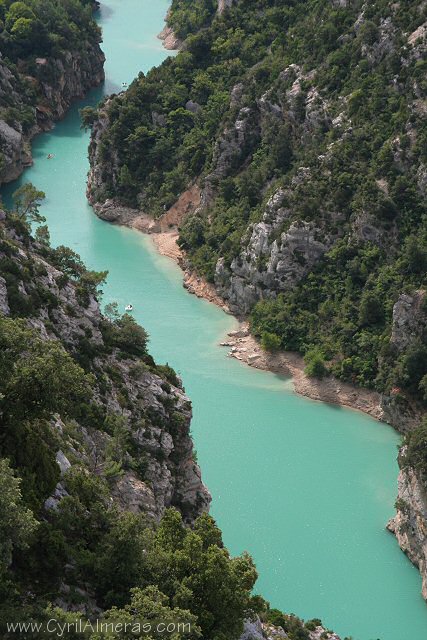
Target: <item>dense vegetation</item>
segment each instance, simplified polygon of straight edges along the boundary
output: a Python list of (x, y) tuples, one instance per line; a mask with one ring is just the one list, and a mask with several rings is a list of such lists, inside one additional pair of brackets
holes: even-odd
[(401, 462), (401, 466), (406, 467), (410, 467), (414, 469), (423, 483), (427, 486), (427, 421), (425, 420), (419, 427), (408, 434), (405, 440), (406, 449)]
[[(58, 119), (63, 113), (64, 104), (79, 96), (83, 90), (99, 82), (102, 75), (102, 54), (99, 47), (101, 32), (92, 14), (96, 4), (91, 0), (0, 0), (0, 137), (0, 180), (9, 179), (8, 169), (20, 160), (17, 145), (21, 146), (23, 155), (29, 155), (24, 141), (20, 141), (20, 133), (29, 138), (37, 132), (36, 127), (47, 128), (50, 120)], [(90, 69), (97, 69), (93, 79), (89, 75)], [(17, 133), (10, 131), (9, 127), (13, 128)]]
[(33, 59), (37, 56), (58, 56), (71, 49), (79, 50), (82, 46), (85, 38), (99, 37), (100, 32), (92, 17), (93, 3), (89, 0), (64, 0), (60, 2), (56, 0), (0, 0), (0, 50), (4, 56), (14, 62), (27, 58)]
[[(344, 380), (397, 395), (408, 394), (426, 403), (427, 376), (426, 315), (420, 309), (420, 324), (413, 341), (400, 350), (390, 343), (392, 310), (399, 296), (426, 287), (427, 233), (425, 198), (426, 131), (426, 48), (423, 28), (409, 39), (426, 20), (426, 7), (409, 0), (394, 5), (381, 0), (362, 6), (362, 2), (336, 3), (328, 0), (286, 3), (269, 0), (246, 0), (213, 19), (211, 2), (204, 2), (204, 11), (185, 1), (173, 3), (170, 23), (183, 35), (189, 34), (179, 55), (135, 81), (126, 93), (113, 99), (106, 108), (110, 122), (107, 135), (101, 139), (100, 152), (105, 181), (104, 192), (95, 194), (96, 199), (114, 196), (159, 216), (195, 178), (208, 190), (205, 210), (188, 218), (181, 229), (180, 242), (194, 268), (213, 282), (218, 258), (224, 258), (225, 268), (240, 261), (249, 239), (251, 226), (262, 219), (269, 197), (282, 188), (285, 193), (283, 204), (287, 218), (275, 231), (278, 241), (294, 222), (314, 224), (316, 238), (328, 245), (322, 259), (296, 282), (264, 292), (251, 314), (252, 330), (270, 344), (306, 354), (316, 352), (315, 365), (307, 370), (324, 375), (328, 370)], [(217, 164), (221, 149), (236, 137), (234, 126), (246, 108), (249, 133), (224, 169)], [(118, 155), (118, 171), (111, 175), (110, 162), (113, 152)], [(268, 105), (281, 111), (281, 118), (267, 116)], [(256, 266), (261, 273), (267, 269), (268, 255)], [(363, 236), (365, 226), (371, 230), (370, 237)], [(304, 256), (294, 256), (304, 267)], [(296, 80), (300, 91), (293, 97)]]
[[(174, 435), (182, 426), (183, 417), (174, 406), (171, 385), (181, 385), (171, 367), (156, 365), (147, 351), (147, 333), (128, 315), (120, 316), (116, 303), (106, 306), (106, 316), (100, 316), (101, 341), (95, 338), (88, 324), (84, 325), (83, 311), (92, 308), (106, 273), (89, 272), (75, 253), (66, 247), (50, 248), (47, 227), (39, 227), (33, 239), (30, 234), (30, 221), (44, 222), (39, 210), (44, 194), (28, 184), (16, 191), (13, 208), (0, 226), (0, 275), (7, 292), (8, 314), (0, 313), (0, 626), (2, 638), (14, 637), (7, 632), (7, 622), (56, 620), (62, 625), (101, 616), (104, 622), (129, 623), (181, 622), (192, 626), (169, 636), (175, 639), (233, 640), (240, 636), (245, 616), (258, 614), (287, 628), (290, 640), (307, 640), (316, 620), (306, 626), (298, 619), (270, 609), (264, 599), (250, 595), (258, 574), (249, 555), (231, 558), (214, 521), (206, 513), (185, 527), (182, 516), (176, 509), (167, 510), (159, 524), (143, 513), (126, 512), (113, 500), (115, 481), (130, 469), (136, 478), (144, 478), (146, 464), (144, 452), (131, 435), (133, 421), (149, 429), (151, 423)], [(141, 413), (141, 396), (132, 399), (123, 371), (124, 362), (134, 380), (148, 373), (159, 377), (170, 419), (166, 422), (152, 412)], [(116, 633), (108, 629), (85, 634), (93, 640), (139, 637), (162, 638), (162, 633)], [(65, 451), (72, 465), (60, 470), (56, 456)], [(118, 389), (119, 407), (115, 409), (111, 389)], [(24, 637), (45, 638), (46, 630), (40, 630)], [(63, 637), (82, 638), (79, 632), (71, 630)], [(72, 331), (67, 331), (64, 313), (69, 315)], [(83, 325), (84, 337), (75, 333)], [(47, 277), (49, 271), (57, 284)]]
[(189, 35), (197, 32), (203, 27), (207, 26), (217, 10), (217, 0), (172, 0), (170, 11), (168, 17), (168, 24), (179, 38), (183, 40)]

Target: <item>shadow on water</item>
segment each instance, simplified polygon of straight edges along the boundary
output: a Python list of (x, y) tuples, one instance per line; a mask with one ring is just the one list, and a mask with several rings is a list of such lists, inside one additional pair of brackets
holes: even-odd
[(109, 19), (110, 21), (115, 12), (112, 7), (107, 5), (103, 3), (101, 3), (100, 8), (96, 11), (95, 15), (98, 21), (99, 21), (105, 24)]

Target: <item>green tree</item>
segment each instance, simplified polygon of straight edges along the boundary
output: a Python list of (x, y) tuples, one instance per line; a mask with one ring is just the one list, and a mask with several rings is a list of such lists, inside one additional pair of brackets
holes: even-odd
[(134, 319), (130, 314), (125, 314), (114, 323), (115, 328), (114, 341), (115, 346), (132, 355), (141, 356), (146, 355), (147, 351), (148, 334)]
[(281, 340), (279, 336), (270, 332), (263, 331), (261, 335), (261, 344), (262, 348), (266, 351), (272, 352), (276, 352), (280, 349), (281, 345)]
[[(64, 349), (60, 343), (54, 340), (43, 341), (35, 333), (25, 329), (21, 323), (7, 319), (2, 319), (0, 330), (0, 344), (5, 351), (0, 359), (0, 369), (2, 376), (0, 388), (3, 394), (1, 403), (4, 416), (12, 416), (22, 418), (49, 418), (55, 411), (74, 414), (80, 403), (88, 400), (91, 395), (92, 378), (81, 369)], [(25, 351), (21, 348), (25, 344)]]
[(424, 482), (427, 482), (427, 422), (425, 419), (422, 424), (408, 434), (405, 440), (407, 447), (403, 460), (403, 465), (411, 467), (417, 472)]
[(45, 222), (45, 218), (39, 213), (39, 209), (42, 202), (45, 198), (45, 192), (38, 190), (30, 183), (26, 183), (12, 194), (13, 204), (13, 211), (18, 218), (28, 223), (34, 222), (41, 223)]
[(384, 317), (384, 309), (381, 301), (378, 295), (374, 292), (367, 292), (362, 297), (359, 312), (359, 321), (361, 325), (370, 325), (377, 324), (383, 321)]
[(82, 128), (87, 129), (91, 129), (96, 120), (98, 115), (97, 110), (93, 107), (87, 106), (79, 110), (80, 117), (82, 122)]
[(112, 322), (119, 320), (120, 316), (118, 304), (116, 301), (115, 301), (106, 305), (104, 309), (104, 315)]
[(427, 247), (425, 243), (423, 243), (421, 239), (412, 235), (406, 239), (401, 261), (404, 270), (412, 274), (416, 274), (425, 273), (427, 266)]
[[(173, 640), (195, 640), (202, 637), (201, 630), (197, 623), (197, 617), (189, 611), (170, 606), (169, 598), (153, 585), (143, 589), (135, 588), (131, 591), (131, 602), (122, 609), (114, 608), (106, 612), (104, 618), (105, 622), (112, 621), (116, 623), (121, 623), (128, 628), (128, 632), (117, 634), (108, 634), (108, 640), (120, 639), (129, 640), (136, 638), (146, 638), (150, 640), (160, 640), (165, 637), (164, 631), (157, 628), (158, 624), (175, 624), (177, 629), (168, 636)], [(144, 622), (152, 626), (151, 632), (132, 633), (131, 628)], [(90, 640), (102, 640), (103, 636), (93, 635)], [(178, 627), (179, 623), (186, 626)]]
[(12, 31), (14, 26), (18, 20), (22, 20), (31, 21), (35, 19), (35, 15), (31, 8), (24, 2), (18, 1), (12, 3), (9, 8), (6, 14), (6, 19), (5, 26), (8, 31)]
[(11, 33), (18, 41), (22, 42), (26, 42), (30, 41), (33, 35), (34, 23), (33, 19), (21, 17), (16, 20), (13, 25), (11, 29)]
[(50, 235), (49, 230), (47, 225), (41, 225), (36, 229), (35, 236), (35, 240), (45, 247), (49, 247), (50, 245)]
[(323, 353), (317, 348), (313, 348), (308, 351), (304, 357), (305, 367), (304, 371), (307, 376), (312, 377), (319, 378), (323, 378), (327, 373), (327, 369), (325, 365), (325, 361)]
[(4, 459), (0, 459), (0, 572), (5, 570), (11, 563), (14, 549), (25, 549), (28, 545), (30, 539), (38, 524), (30, 510), (25, 507), (22, 500), (22, 496), (20, 488), (20, 479), (16, 477), (9, 465), (8, 461)]

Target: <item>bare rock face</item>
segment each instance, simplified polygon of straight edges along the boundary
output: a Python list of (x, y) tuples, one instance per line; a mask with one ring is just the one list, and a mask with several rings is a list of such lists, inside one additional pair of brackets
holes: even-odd
[(0, 312), (4, 315), (9, 315), (10, 311), (7, 294), (7, 288), (5, 279), (2, 277), (0, 277)]
[(215, 143), (214, 148), (212, 162), (213, 170), (205, 177), (204, 186), (201, 196), (201, 209), (208, 207), (212, 200), (214, 195), (216, 183), (220, 180), (233, 172), (249, 155), (252, 147), (259, 138), (259, 132), (258, 115), (256, 110), (248, 107), (240, 107), (232, 125), (228, 126), (221, 134)]
[(258, 617), (255, 621), (249, 620), (245, 620), (244, 625), (244, 629), (243, 633), (240, 638), (240, 640), (264, 640), (265, 636), (264, 636), (261, 622)]
[(126, 472), (123, 476), (118, 479), (113, 489), (113, 495), (118, 504), (121, 509), (135, 513), (144, 512), (150, 517), (156, 518), (157, 512), (157, 506), (153, 491), (146, 483), (139, 479), (131, 472)]
[[(101, 218), (102, 206), (107, 199), (105, 192), (105, 182), (104, 178), (105, 172), (105, 163), (101, 158), (101, 141), (102, 137), (107, 130), (110, 123), (107, 112), (109, 104), (109, 100), (107, 100), (99, 111), (98, 116), (91, 130), (91, 138), (89, 148), (90, 169), (88, 174), (86, 194), (89, 202), (93, 205), (99, 203), (99, 209), (95, 211)], [(116, 154), (109, 158), (108, 167), (108, 177), (112, 182), (115, 187), (116, 184), (116, 176), (118, 169), (118, 159)], [(108, 216), (102, 219), (108, 219)]]
[[(390, 520), (387, 527), (396, 537), (400, 547), (412, 562), (419, 570), (422, 577), (422, 595), (427, 601), (427, 495), (425, 487), (418, 477), (413, 469), (405, 467), (401, 464), (401, 469), (398, 480), (398, 498), (396, 502), (397, 513), (395, 517)], [(404, 459), (405, 451), (403, 448), (400, 453), (400, 464)]]
[(218, 13), (221, 14), (228, 8), (230, 8), (233, 4), (237, 2), (237, 0), (218, 0)]
[(216, 267), (215, 284), (220, 294), (228, 303), (231, 309), (246, 314), (259, 299), (275, 297), (280, 291), (288, 290), (306, 275), (333, 243), (334, 237), (325, 232), (315, 223), (301, 220), (291, 221), (292, 211), (281, 205), (286, 192), (280, 188), (268, 201), (262, 221), (251, 227), (249, 240), (239, 256), (233, 260), (229, 268), (226, 267), (223, 259), (219, 260)]
[[(214, 280), (217, 291), (234, 313), (246, 315), (258, 301), (264, 298), (275, 298), (277, 294), (291, 289), (301, 280), (333, 245), (337, 238), (336, 223), (338, 214), (320, 211), (315, 220), (296, 218), (290, 206), (286, 202), (286, 196), (310, 178), (308, 168), (300, 167), (288, 188), (278, 188), (266, 204), (264, 213), (260, 221), (249, 226), (242, 240), (240, 253), (229, 265), (222, 257), (217, 262)], [(290, 132), (302, 141), (313, 136), (318, 129), (324, 130), (332, 127), (332, 119), (328, 112), (328, 106), (316, 87), (312, 85), (313, 73), (304, 73), (298, 65), (292, 64), (282, 71), (275, 86), (268, 90), (249, 107), (245, 84), (239, 82), (230, 93), (230, 105), (235, 114), (234, 122), (220, 133), (215, 144), (211, 163), (212, 169), (204, 180), (199, 211), (208, 218), (210, 206), (216, 195), (216, 186), (220, 180), (229, 175), (236, 175), (250, 158), (259, 141), (281, 126), (287, 126)], [(308, 90), (303, 90), (302, 86), (310, 86)]]
[(425, 298), (425, 291), (419, 290), (412, 294), (401, 294), (398, 299), (393, 308), (393, 316), (391, 342), (399, 351), (404, 350), (410, 344), (421, 337), (426, 328), (427, 320), (427, 314), (424, 308)]
[[(132, 221), (141, 216), (141, 212), (139, 210), (127, 207), (118, 202), (113, 199), (108, 199), (103, 203), (98, 203), (94, 205), (94, 210), (97, 216), (103, 220), (111, 223), (125, 225), (129, 225)], [(154, 225), (154, 221), (151, 217), (150, 219)]]
[(323, 626), (319, 626), (314, 630), (309, 632), (309, 636), (310, 640), (340, 640), (339, 636), (335, 633), (326, 631)]
[[(45, 504), (46, 508), (55, 509), (66, 493), (66, 474), (75, 464), (91, 473), (108, 478), (112, 496), (120, 508), (135, 512), (141, 511), (158, 521), (168, 507), (176, 507), (182, 514), (184, 522), (192, 523), (197, 516), (209, 509), (211, 497), (202, 481), (200, 470), (193, 456), (193, 444), (190, 433), (192, 414), (191, 404), (181, 387), (171, 384), (148, 356), (149, 364), (106, 345), (104, 337), (106, 319), (102, 315), (97, 300), (90, 294), (87, 299), (80, 298), (76, 284), (50, 263), (45, 248), (42, 256), (39, 252), (40, 246), (31, 241), (24, 243), (14, 234), (9, 234), (0, 222), (0, 234), (5, 234), (14, 247), (13, 256), (17, 273), (23, 274), (18, 286), (22, 298), (30, 300), (36, 291), (44, 291), (46, 299), (56, 301), (50, 306), (36, 306), (26, 319), (28, 325), (37, 331), (43, 340), (59, 340), (64, 349), (77, 356), (82, 353), (82, 344), (86, 345), (83, 351), (91, 354), (89, 367), (102, 376), (102, 385), (95, 387), (94, 402), (118, 419), (135, 445), (132, 460), (126, 452), (122, 467), (111, 467), (112, 436), (102, 427), (102, 419), (99, 428), (74, 425), (74, 437), (70, 435), (59, 415), (52, 422), (52, 428), (60, 445), (56, 458), (61, 474), (61, 480)], [(0, 313), (10, 315), (12, 297), (8, 295), (8, 282), (6, 272), (0, 279)], [(34, 274), (30, 279), (24, 275), (30, 272)]]
[[(252, 620), (250, 619), (244, 621), (244, 630), (239, 640), (289, 640), (289, 635), (281, 628), (268, 623), (262, 623), (258, 617)], [(323, 626), (319, 625), (314, 630), (308, 630), (308, 634), (309, 640), (340, 640), (339, 636), (332, 632), (326, 630)]]
[(21, 128), (15, 129), (3, 120), (0, 120), (0, 147), (4, 157), (5, 167), (2, 172), (2, 178), (5, 183), (18, 177), (21, 168), (32, 164), (31, 155), (26, 147), (26, 142), (23, 134)]

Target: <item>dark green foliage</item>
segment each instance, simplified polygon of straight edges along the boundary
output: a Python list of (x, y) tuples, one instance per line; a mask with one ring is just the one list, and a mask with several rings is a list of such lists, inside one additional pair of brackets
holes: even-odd
[(31, 511), (24, 506), (20, 489), (20, 480), (16, 478), (6, 459), (0, 459), (0, 577), (12, 562), (12, 553), (15, 548), (22, 549), (27, 546), (33, 532), (36, 528), (37, 524)]
[(92, 127), (96, 119), (97, 112), (96, 109), (90, 106), (87, 106), (79, 111), (82, 122), (83, 128), (87, 129)]
[(14, 205), (13, 212), (19, 219), (29, 224), (33, 222), (45, 222), (45, 218), (39, 213), (39, 209), (42, 202), (45, 198), (45, 192), (38, 190), (30, 183), (24, 183), (12, 196)]
[(281, 345), (281, 341), (278, 335), (264, 331), (261, 336), (261, 344), (263, 349), (267, 351), (274, 352), (279, 350)]
[[(69, 614), (51, 608), (66, 583), (69, 592), (63, 596), (74, 604), (88, 600), (81, 589), (88, 590), (102, 608), (109, 609), (104, 618), (127, 621), (143, 616), (164, 616), (192, 623), (192, 631), (175, 637), (221, 640), (239, 636), (257, 574), (249, 555), (232, 559), (222, 543), (221, 533), (210, 516), (199, 517), (190, 529), (176, 510), (166, 511), (160, 526), (144, 515), (120, 511), (112, 497), (118, 478), (131, 470), (133, 479), (144, 479), (148, 466), (148, 453), (133, 435), (136, 430), (160, 426), (176, 437), (188, 434), (188, 415), (179, 407), (172, 386), (180, 381), (169, 365), (157, 366), (147, 351), (147, 333), (128, 315), (120, 316), (114, 303), (107, 308), (108, 318), (94, 314), (94, 325), (101, 327), (104, 344), (94, 341), (90, 327), (70, 344), (41, 335), (22, 318), (0, 316), (0, 591), (0, 632), (3, 636), (5, 620), (43, 620), (53, 616), (64, 622), (71, 620)], [(34, 243), (26, 222), (17, 226), (18, 217), (8, 216), (9, 231), (0, 229), (1, 269), (9, 294), (17, 283), (36, 289), (49, 272), (48, 264), (39, 262), (39, 251), (45, 260), (51, 259), (60, 270), (72, 301), (73, 291), (93, 280), (78, 256), (66, 247), (51, 250), (46, 243)], [(147, 371), (160, 377), (162, 392), (158, 399), (164, 407), (144, 409), (144, 396), (133, 397), (121, 361), (133, 362), (135, 379), (140, 379)], [(51, 299), (41, 290), (40, 308), (29, 305), (28, 314), (32, 319), (43, 317), (45, 326), (61, 335), (56, 324), (46, 319), (50, 308), (63, 308), (64, 300)], [(116, 400), (130, 411), (111, 413), (107, 391), (114, 386)], [(60, 469), (56, 459), (63, 460), (64, 450), (72, 467)], [(77, 323), (81, 309), (75, 305), (73, 319)], [(26, 235), (17, 240), (17, 227)], [(87, 374), (77, 362), (86, 364)], [(94, 286), (87, 291), (94, 295)]]
[[(276, 336), (275, 345), (304, 353), (317, 346), (330, 363), (330, 372), (346, 381), (388, 392), (396, 384), (423, 401), (427, 384), (422, 357), (412, 380), (408, 371), (415, 366), (413, 348), (397, 357), (389, 345), (392, 309), (400, 293), (425, 288), (427, 264), (427, 213), (418, 175), (426, 161), (426, 127), (418, 102), (427, 92), (422, 55), (411, 55), (405, 40), (427, 17), (415, 1), (396, 6), (381, 0), (371, 3), (358, 30), (354, 26), (363, 6), (359, 1), (340, 8), (328, 1), (286, 4), (264, 0), (237, 3), (222, 16), (215, 16), (210, 2), (174, 1), (169, 22), (186, 40), (184, 50), (132, 84), (127, 92), (113, 99), (108, 108), (110, 124), (101, 144), (107, 191), (96, 197), (115, 197), (160, 215), (196, 177), (202, 181), (212, 171), (213, 150), (238, 117), (241, 106), (250, 107), (248, 139), (222, 175), (211, 182), (215, 196), (206, 211), (188, 216), (180, 229), (179, 245), (187, 254), (192, 266), (212, 283), (219, 257), (229, 266), (240, 254), (247, 241), (249, 224), (259, 221), (268, 198), (279, 186), (287, 191), (284, 207), (292, 213), (275, 233), (278, 240), (294, 221), (321, 222), (320, 240), (326, 235), (334, 237), (334, 245), (319, 264), (291, 290), (271, 301), (265, 297), (251, 312), (252, 326), (256, 336)], [(290, 112), (281, 119), (260, 115), (260, 100), (267, 90), (270, 104), (283, 104), (296, 76), (292, 71), (286, 81), (279, 75), (294, 62), (306, 73), (314, 71), (313, 79), (305, 80)], [(306, 120), (306, 94), (312, 86), (327, 103), (331, 119), (343, 113), (344, 125), (340, 128), (323, 119), (313, 124)], [(390, 16), (396, 30), (389, 49), (377, 56), (384, 34), (381, 25)], [(379, 239), (367, 239), (353, 229), (365, 226), (365, 220), (376, 229)], [(121, 169), (115, 189), (109, 157), (117, 152)], [(241, 82), (243, 96), (237, 107), (230, 99), (230, 91)], [(300, 166), (310, 168), (310, 178), (293, 182)], [(189, 100), (200, 105), (195, 111), (185, 111)], [(261, 258), (257, 267), (261, 271), (266, 267)]]
[(127, 354), (140, 357), (147, 356), (147, 350), (148, 334), (134, 319), (130, 314), (124, 314), (123, 316), (113, 317), (108, 321), (103, 323), (102, 329), (105, 343), (109, 347), (114, 347), (118, 348)]
[(403, 466), (408, 466), (414, 469), (419, 475), (423, 482), (427, 483), (427, 422), (425, 421), (419, 427), (409, 433), (406, 438), (405, 443), (407, 445), (407, 449), (402, 461)]
[(169, 23), (175, 33), (179, 38), (184, 39), (190, 34), (196, 33), (201, 27), (206, 26), (215, 13), (217, 8), (217, 4), (216, 0), (173, 0), (171, 5)]
[(22, 321), (0, 318), (0, 370), (1, 386), (0, 455), (9, 458), (23, 479), (23, 493), (25, 501), (37, 511), (41, 503), (52, 492), (59, 478), (59, 470), (55, 460), (54, 449), (54, 441), (49, 425), (50, 417), (56, 412), (60, 412), (64, 415), (78, 415), (80, 404), (90, 398), (92, 380), (79, 368), (58, 342), (41, 340), (35, 331), (27, 328)]
[(325, 361), (322, 352), (315, 348), (308, 351), (303, 359), (306, 365), (304, 372), (310, 377), (323, 378), (327, 372), (327, 369), (325, 365)]
[[(105, 281), (109, 271), (97, 272), (87, 270), (79, 255), (69, 248), (61, 245), (49, 253), (50, 260), (58, 269), (62, 271), (63, 276), (70, 279), (76, 283), (76, 288), (77, 300), (81, 305), (86, 307), (89, 305), (91, 297), (96, 297), (102, 293), (100, 287)], [(62, 280), (61, 285), (66, 284), (66, 280)]]
[(92, 8), (91, 3), (78, 0), (68, 0), (64, 2), (57, 2), (53, 0), (27, 0), (15, 2), (11, 0), (3, 0), (0, 4), (0, 19), (4, 26), (0, 34), (0, 49), (9, 59), (14, 60), (38, 56), (59, 56), (71, 49), (80, 50), (85, 39), (93, 39), (97, 42), (100, 38), (100, 31), (92, 17)]

